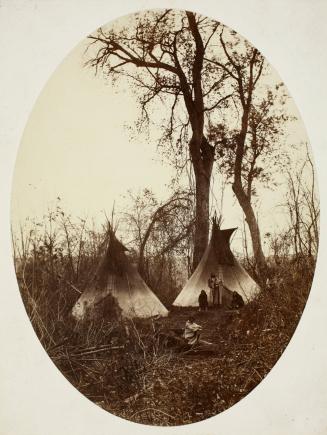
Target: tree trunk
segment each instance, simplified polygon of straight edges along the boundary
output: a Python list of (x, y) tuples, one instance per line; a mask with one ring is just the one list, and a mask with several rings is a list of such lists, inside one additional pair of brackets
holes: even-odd
[(258, 274), (264, 279), (267, 266), (261, 244), (260, 231), (251, 202), (251, 189), (247, 194), (244, 189), (242, 183), (242, 167), (246, 137), (248, 129), (248, 125), (250, 112), (251, 94), (248, 97), (248, 102), (246, 106), (243, 105), (243, 111), (241, 127), (236, 150), (234, 170), (234, 182), (232, 188), (245, 215), (248, 226), (250, 231), (254, 256), (255, 264)]
[(214, 147), (211, 146), (203, 135), (202, 132), (198, 135), (194, 134), (189, 145), (190, 152), (195, 178), (196, 188), (195, 221), (194, 246), (192, 270), (195, 270), (201, 259), (208, 244), (209, 232), (209, 207), (210, 187), (211, 177), (214, 160)]
[(209, 205), (210, 183), (210, 177), (208, 178), (205, 174), (195, 172), (196, 190), (196, 197), (195, 212), (196, 216), (195, 223), (194, 242), (193, 263), (192, 268), (194, 272), (201, 259), (208, 244), (209, 232)]
[(246, 219), (250, 232), (252, 241), (253, 251), (255, 262), (258, 270), (257, 270), (260, 275), (264, 276), (267, 267), (261, 244), (261, 240), (259, 227), (252, 206), (251, 201), (245, 193), (241, 185), (234, 183), (233, 186), (233, 190), (243, 211), (245, 215)]

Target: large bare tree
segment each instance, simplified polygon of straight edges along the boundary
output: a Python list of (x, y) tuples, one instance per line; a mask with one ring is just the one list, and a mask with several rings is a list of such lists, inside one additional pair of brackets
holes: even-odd
[(286, 96), (282, 86), (272, 81), (273, 85), (265, 83), (260, 86), (260, 81), (264, 79), (265, 60), (258, 50), (245, 41), (236, 36), (226, 38), (221, 31), (220, 36), (220, 44), (224, 55), (209, 60), (226, 72), (234, 89), (233, 96), (234, 105), (233, 112), (229, 116), (231, 125), (236, 124), (233, 128), (227, 124), (217, 124), (212, 127), (209, 137), (213, 143), (221, 143), (217, 150), (217, 157), (232, 183), (234, 193), (244, 213), (251, 235), (254, 257), (258, 272), (264, 272), (266, 264), (262, 246), (259, 226), (254, 207), (254, 198), (256, 194), (256, 185), (258, 181), (267, 183), (272, 181), (272, 172), (277, 163), (282, 164), (282, 157), (280, 140), (284, 133), (284, 126), (289, 117), (283, 112)]
[(95, 34), (90, 35), (89, 60), (85, 63), (111, 79), (123, 78), (136, 89), (141, 109), (140, 126), (151, 118), (149, 108), (153, 101), (160, 102), (166, 110), (166, 122), (161, 133), (173, 147), (172, 152), (179, 155), (186, 146), (193, 167), (195, 182), (195, 219), (193, 269), (198, 264), (208, 243), (209, 227), (209, 201), (211, 177), (215, 156), (215, 146), (209, 143), (206, 133), (206, 114), (226, 105), (230, 95), (228, 87), (222, 86), (227, 75), (225, 71), (210, 62), (215, 48), (212, 42), (221, 26), (218, 22), (202, 17), (190, 12), (165, 10), (166, 11), (151, 11), (134, 16), (125, 26), (116, 26), (98, 29)]

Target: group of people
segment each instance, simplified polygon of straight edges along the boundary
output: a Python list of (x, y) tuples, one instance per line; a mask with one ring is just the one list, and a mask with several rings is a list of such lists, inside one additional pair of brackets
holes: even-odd
[[(212, 272), (208, 280), (208, 286), (210, 289), (212, 304), (214, 308), (221, 308), (223, 303), (224, 284), (223, 280), (221, 276), (218, 277)], [(183, 335), (188, 344), (192, 346), (196, 344), (199, 340), (202, 327), (196, 323), (194, 317), (190, 317), (187, 321), (185, 327)], [(228, 304), (229, 308), (241, 308), (244, 304), (243, 298), (235, 291), (231, 293), (231, 299)], [(198, 298), (199, 306), (199, 311), (207, 311), (209, 306), (208, 300), (208, 296), (205, 290), (201, 290), (200, 294)]]
[[(213, 272), (208, 279), (208, 285), (211, 292), (211, 296), (213, 307), (218, 308), (222, 307), (222, 299), (224, 286), (223, 281), (221, 277), (217, 277)], [(208, 296), (205, 290), (201, 290), (198, 300), (200, 310), (203, 311), (208, 310)]]
[[(212, 304), (214, 308), (221, 308), (223, 303), (223, 297), (225, 286), (223, 280), (221, 276), (217, 277), (213, 272), (208, 279), (208, 286), (210, 289)], [(235, 291), (229, 293), (232, 297), (227, 299), (227, 304), (229, 308), (241, 308), (244, 304), (242, 296)], [(205, 290), (202, 289), (200, 293), (198, 298), (199, 308), (200, 311), (207, 311), (209, 305), (208, 300), (208, 296)]]

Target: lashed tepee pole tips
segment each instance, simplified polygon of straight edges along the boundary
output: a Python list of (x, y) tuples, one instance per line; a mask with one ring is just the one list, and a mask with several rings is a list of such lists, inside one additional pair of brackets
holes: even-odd
[(220, 229), (223, 219), (222, 214), (219, 214), (219, 217), (218, 217), (216, 209), (215, 211), (212, 218), (212, 222), (213, 226), (217, 226)]
[(119, 221), (118, 219), (115, 223), (115, 203), (114, 201), (111, 211), (110, 219), (108, 216), (105, 210), (102, 210), (105, 216), (106, 221), (104, 225), (103, 224), (104, 232), (104, 243), (108, 249), (110, 244), (115, 243), (116, 243), (121, 245), (124, 251), (128, 251), (128, 249), (116, 238), (116, 234), (119, 227)]
[(215, 209), (212, 219), (213, 226), (214, 225), (217, 223), (217, 213)]
[(102, 210), (105, 216), (106, 222), (106, 232), (114, 234), (116, 234), (117, 231), (119, 226), (119, 221), (118, 219), (115, 223), (115, 200), (114, 202), (111, 211), (110, 219), (108, 216), (106, 212), (106, 210)]

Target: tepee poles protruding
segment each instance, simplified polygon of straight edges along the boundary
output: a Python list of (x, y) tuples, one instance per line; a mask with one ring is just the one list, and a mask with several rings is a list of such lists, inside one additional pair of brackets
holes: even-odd
[(220, 229), (223, 221), (223, 217), (221, 213), (219, 213), (219, 217), (218, 217), (216, 208), (215, 210), (212, 219), (212, 226), (216, 225), (218, 228), (219, 229)]

